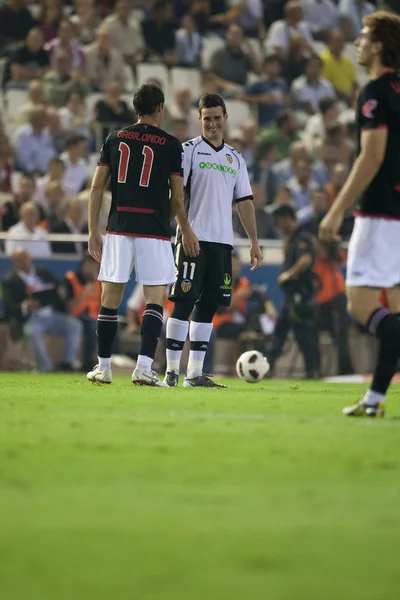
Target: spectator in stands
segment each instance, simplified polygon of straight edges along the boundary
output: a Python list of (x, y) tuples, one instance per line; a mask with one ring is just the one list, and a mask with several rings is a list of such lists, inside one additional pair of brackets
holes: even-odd
[(67, 198), (73, 194), (72, 190), (67, 187), (64, 183), (65, 171), (65, 165), (62, 159), (58, 157), (55, 157), (49, 161), (46, 174), (38, 179), (36, 182), (36, 190), (34, 196), (35, 203), (42, 207), (46, 208), (46, 190), (49, 184), (50, 183), (55, 182), (61, 184), (63, 190)]
[(7, 193), (11, 192), (11, 175), (12, 171), (13, 163), (12, 163), (13, 151), (11, 147), (5, 134), (0, 131), (0, 192)]
[(19, 109), (15, 117), (13, 124), (14, 129), (24, 124), (28, 123), (30, 114), (32, 109), (38, 106), (42, 107), (46, 105), (46, 99), (44, 93), (44, 89), (42, 84), (40, 80), (34, 80), (29, 81), (27, 89), (28, 93), (28, 99)]
[(84, 158), (87, 154), (87, 140), (84, 136), (78, 135), (72, 135), (67, 142), (66, 151), (61, 156), (66, 168), (64, 178), (64, 185), (76, 194), (84, 189), (88, 176), (88, 169), (87, 164)]
[(372, 3), (363, 0), (339, 0), (339, 8), (341, 27), (345, 34), (346, 39), (350, 41), (354, 40), (360, 33), (362, 28), (362, 19), (369, 14), (376, 10)]
[(62, 220), (65, 210), (67, 196), (61, 183), (58, 181), (53, 180), (48, 183), (45, 190), (45, 211), (44, 219), (40, 221), (39, 225), (47, 231), (53, 232), (52, 229), (54, 225)]
[(333, 27), (337, 27), (339, 20), (339, 13), (336, 4), (331, 0), (303, 0), (302, 4), (304, 15), (304, 20), (310, 29), (315, 40), (326, 41)]
[(3, 231), (7, 231), (12, 227), (18, 223), (20, 208), (28, 202), (32, 202), (33, 200), (35, 189), (35, 181), (33, 177), (28, 175), (22, 175), (19, 181), (18, 191), (12, 200), (5, 202), (1, 208), (0, 218), (1, 228)]
[(270, 204), (274, 201), (273, 179), (272, 172), (273, 166), (276, 162), (278, 158), (278, 149), (276, 144), (267, 140), (259, 142), (254, 153), (254, 164), (250, 173), (253, 177), (249, 180), (259, 182), (259, 183), (264, 191), (266, 202), (266, 204)]
[(278, 187), (284, 185), (294, 176), (296, 163), (301, 159), (305, 159), (308, 160), (309, 154), (306, 145), (301, 141), (295, 141), (290, 146), (288, 154), (286, 157), (280, 160), (273, 165), (271, 174), (274, 181), (274, 196)]
[(54, 39), (57, 35), (60, 24), (63, 19), (63, 13), (62, 2), (59, 0), (41, 0), (40, 5), (40, 10), (37, 18), (37, 22), (43, 34), (45, 43)]
[(116, 82), (111, 82), (105, 86), (105, 92), (103, 98), (96, 103), (93, 114), (93, 121), (97, 143), (99, 147), (112, 129), (121, 128), (130, 125), (134, 122), (134, 114), (125, 101), (121, 99), (121, 86)]
[(24, 248), (33, 258), (45, 257), (49, 257), (51, 254), (50, 244), (47, 239), (47, 233), (43, 228), (39, 226), (39, 218), (40, 214), (39, 209), (33, 202), (26, 202), (21, 207), (19, 211), (19, 222), (8, 230), (8, 237), (5, 244), (6, 255), (11, 256), (16, 248)]
[(196, 26), (196, 29), (202, 37), (208, 31), (212, 25), (211, 20), (211, 16), (210, 3), (206, 0), (190, 0), (187, 6), (184, 7), (185, 12), (187, 8), (187, 14), (191, 16), (195, 22)]
[(70, 60), (70, 66), (72, 71), (80, 73), (82, 76), (85, 72), (86, 64), (85, 47), (76, 39), (73, 25), (69, 19), (63, 19), (60, 24), (58, 30), (58, 36), (49, 42), (46, 46), (50, 54), (50, 62), (53, 69), (56, 65), (56, 59), (58, 54), (61, 50), (67, 53)]
[(346, 165), (350, 165), (353, 161), (355, 157), (356, 145), (353, 139), (347, 136), (347, 127), (338, 123), (332, 124), (326, 128), (326, 141), (338, 148), (342, 160)]
[(300, 2), (296, 0), (291, 0), (285, 4), (284, 10), (285, 14), (284, 19), (274, 22), (269, 29), (267, 40), (267, 47), (268, 53), (277, 54), (283, 62), (289, 60), (291, 40), (295, 36), (300, 36), (303, 40), (305, 44), (303, 50), (305, 52), (312, 52), (313, 37), (308, 26), (303, 20), (303, 10)]
[(193, 106), (191, 91), (189, 86), (184, 85), (174, 89), (174, 102), (170, 109), (170, 114), (172, 119), (184, 120), (188, 122), (188, 139), (191, 139), (201, 134), (201, 125), (200, 125), (198, 109)]
[(305, 74), (293, 81), (290, 91), (293, 101), (294, 107), (303, 111), (309, 115), (319, 112), (319, 103), (322, 99), (329, 98), (336, 98), (336, 93), (331, 83), (325, 79), (321, 78), (323, 63), (320, 57), (316, 55), (312, 55), (307, 62)]
[(328, 47), (322, 52), (321, 56), (324, 65), (322, 74), (323, 78), (332, 84), (339, 98), (351, 104), (354, 91), (357, 84), (356, 73), (355, 68), (351, 60), (344, 56), (343, 52), (345, 45), (345, 39), (341, 29), (332, 30), (328, 39)]
[(290, 190), (296, 211), (298, 211), (302, 208), (310, 204), (313, 191), (319, 187), (317, 182), (312, 177), (311, 160), (303, 158), (297, 161), (294, 167), (294, 176), (290, 178), (286, 185)]
[[(253, 183), (252, 185), (253, 197), (254, 195), (253, 201), (256, 217), (257, 231), (259, 239), (277, 239), (279, 236), (275, 226), (274, 216), (269, 212), (264, 211), (266, 202), (265, 195), (265, 191), (260, 184)], [(241, 223), (236, 210), (233, 210), (233, 221), (234, 231), (239, 237), (246, 238), (247, 235)]]
[(322, 187), (326, 186), (332, 178), (333, 170), (335, 166), (340, 160), (340, 153), (338, 148), (327, 140), (324, 140), (317, 151), (316, 156), (317, 160), (313, 164), (313, 176), (319, 185)]
[(86, 372), (92, 369), (95, 358), (95, 352), (97, 345), (97, 317), (99, 313), (101, 302), (101, 284), (98, 280), (99, 263), (89, 254), (86, 254), (81, 262), (79, 272), (69, 271), (66, 274), (63, 286), (65, 290), (65, 297), (68, 313), (80, 321), (83, 329), (83, 352), (82, 371)]
[(91, 43), (95, 40), (96, 30), (99, 24), (99, 19), (94, 10), (94, 0), (77, 0), (75, 4), (76, 6), (76, 12), (72, 15), (70, 19), (77, 31), (77, 38), (82, 44), (86, 45)]
[(85, 106), (84, 95), (73, 91), (69, 93), (67, 100), (66, 105), (57, 111), (63, 129), (69, 132), (81, 135), (88, 139), (90, 138), (89, 117)]
[(243, 92), (239, 93), (236, 99), (256, 105), (259, 125), (264, 127), (275, 121), (278, 113), (288, 103), (288, 87), (286, 81), (280, 76), (282, 68), (280, 58), (276, 55), (270, 55), (264, 60), (263, 67), (264, 74), (261, 79), (246, 86)]
[(189, 132), (189, 123), (187, 119), (183, 118), (172, 118), (169, 128), (169, 133), (175, 137), (183, 144), (190, 139)]
[[(87, 225), (84, 221), (84, 208), (82, 202), (77, 198), (73, 198), (68, 201), (63, 218), (57, 222), (53, 222), (51, 228), (51, 233), (68, 234), (86, 234), (88, 231)], [(80, 242), (74, 242), (52, 242), (52, 249), (54, 253), (65, 253), (82, 255), (87, 246)]]
[(292, 110), (284, 109), (278, 113), (276, 120), (276, 127), (272, 126), (266, 129), (262, 133), (262, 139), (276, 144), (279, 154), (279, 159), (283, 159), (287, 157), (291, 144), (298, 139), (297, 129), (298, 129), (297, 119)]
[(54, 157), (57, 153), (51, 136), (47, 129), (48, 121), (47, 111), (39, 106), (31, 110), (29, 124), (19, 126), (15, 132), (13, 145), (15, 149), (15, 167), (17, 170), (32, 174), (45, 174), (49, 160)]
[(120, 51), (124, 58), (125, 62), (135, 68), (138, 63), (142, 60), (145, 47), (142, 31), (138, 21), (130, 19), (131, 6), (128, 0), (118, 0), (115, 6), (115, 12), (104, 20), (102, 25), (109, 31), (114, 47)]
[(70, 134), (69, 131), (64, 129), (62, 125), (60, 117), (57, 110), (49, 107), (47, 110), (48, 124), (48, 129), (53, 141), (55, 147), (58, 154), (61, 154), (65, 150), (68, 138)]
[(102, 90), (107, 83), (115, 81), (123, 87), (126, 79), (124, 71), (124, 58), (120, 51), (113, 46), (109, 31), (103, 26), (98, 29), (96, 35), (96, 41), (91, 44), (87, 47), (87, 76), (91, 86), (94, 91)]
[(255, 158), (255, 154), (258, 147), (260, 130), (258, 123), (254, 121), (248, 121), (243, 124), (241, 128), (242, 138), (243, 147), (241, 152), (245, 160), (248, 169), (252, 171), (254, 166)]
[(164, 0), (157, 0), (153, 7), (152, 18), (145, 20), (142, 24), (143, 35), (146, 43), (146, 59), (152, 61), (163, 62), (168, 66), (173, 66), (177, 61), (177, 52), (175, 34), (175, 26), (172, 19), (172, 7), (171, 2)]
[(235, 24), (231, 24), (227, 32), (226, 43), (224, 47), (215, 50), (212, 55), (210, 61), (210, 69), (213, 74), (220, 89), (225, 95), (231, 93), (237, 94), (246, 85), (248, 77), (249, 71), (253, 70), (256, 74), (261, 75), (262, 71), (257, 57), (248, 41), (244, 39), (242, 28)]
[(31, 13), (25, 5), (25, 0), (5, 0), (4, 4), (0, 7), (0, 48), (2, 56), (7, 56), (14, 49), (16, 44), (25, 40), (28, 33), (35, 25), (35, 23)]
[(13, 53), (9, 59), (5, 71), (4, 82), (9, 89), (20, 88), (25, 88), (30, 80), (35, 79), (39, 79), (46, 73), (49, 68), (49, 53), (43, 48), (44, 40), (41, 32), (39, 28), (34, 28), (29, 31), (24, 44)]
[(274, 200), (274, 203), (270, 206), (272, 214), (277, 206), (281, 206), (285, 205), (290, 206), (294, 206), (292, 195), (290, 189), (285, 185), (281, 185), (277, 190)]
[(290, 86), (294, 80), (304, 74), (308, 58), (311, 55), (308, 47), (308, 43), (301, 34), (296, 34), (291, 37), (288, 57), (283, 63), (282, 75), (289, 85)]
[(332, 205), (338, 194), (341, 190), (346, 180), (348, 174), (348, 170), (345, 164), (338, 162), (333, 168), (332, 173), (332, 177), (331, 181), (327, 184), (325, 189), (328, 197), (329, 207)]
[(238, 17), (234, 20), (242, 27), (246, 37), (257, 38), (261, 40), (264, 40), (266, 36), (266, 30), (263, 17), (264, 13), (263, 0), (235, 0), (231, 3), (231, 7), (239, 9)]
[(6, 277), (2, 285), (5, 310), (13, 341), (18, 341), (25, 335), (34, 353), (37, 369), (42, 372), (51, 372), (54, 367), (49, 357), (44, 335), (48, 334), (62, 336), (65, 340), (63, 361), (59, 368), (63, 371), (73, 371), (73, 365), (77, 359), (82, 330), (82, 325), (78, 320), (65, 314), (65, 304), (60, 295), (58, 282), (48, 270), (41, 267), (34, 267), (29, 252), (23, 249), (17, 248), (12, 255), (13, 269)]
[(319, 101), (319, 112), (307, 119), (306, 125), (302, 134), (302, 138), (311, 153), (315, 152), (316, 147), (324, 138), (326, 134), (326, 130), (333, 124), (336, 124), (339, 116), (339, 109), (337, 100), (333, 98), (325, 98)]
[(196, 21), (194, 19), (191, 14), (185, 14), (182, 19), (181, 26), (176, 33), (176, 42), (177, 62), (178, 66), (191, 67), (199, 67), (200, 63), (202, 46), (202, 39), (197, 29)]
[(43, 80), (46, 98), (49, 103), (57, 108), (62, 108), (66, 103), (69, 95), (73, 90), (85, 96), (89, 92), (89, 87), (82, 74), (78, 71), (72, 71), (70, 57), (68, 53), (63, 50), (59, 50), (55, 56), (55, 67), (46, 74)]
[(329, 208), (329, 200), (326, 191), (322, 188), (318, 188), (312, 191), (311, 200), (309, 205), (304, 206), (297, 211), (297, 218), (300, 224), (307, 227), (307, 229), (312, 235), (317, 236), (319, 226), (322, 220), (327, 213)]
[(354, 372), (349, 350), (348, 332), (349, 322), (347, 315), (347, 301), (345, 293), (345, 286), (343, 274), (341, 270), (342, 258), (335, 245), (325, 245), (317, 240), (317, 250), (313, 270), (318, 280), (318, 290), (315, 299), (317, 305), (316, 326), (318, 331), (328, 331), (337, 347), (338, 367), (338, 374), (345, 375), (353, 374)]

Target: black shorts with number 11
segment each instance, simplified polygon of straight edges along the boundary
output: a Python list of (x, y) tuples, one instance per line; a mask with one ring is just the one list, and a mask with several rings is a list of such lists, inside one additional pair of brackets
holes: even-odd
[(194, 258), (188, 257), (185, 253), (180, 241), (175, 247), (176, 281), (171, 288), (169, 297), (170, 301), (183, 300), (197, 301), (201, 299), (220, 306), (229, 306), (231, 301), (232, 283), (232, 249), (231, 245), (208, 242), (200, 242), (200, 255)]

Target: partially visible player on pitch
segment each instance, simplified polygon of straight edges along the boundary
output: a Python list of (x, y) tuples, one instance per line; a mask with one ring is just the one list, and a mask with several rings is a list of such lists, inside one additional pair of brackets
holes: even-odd
[[(347, 268), (347, 293), (350, 314), (380, 339), (379, 355), (371, 387), (358, 403), (343, 410), (344, 414), (351, 416), (384, 417), (385, 395), (395, 372), (400, 353), (400, 134), (400, 16), (383, 11), (378, 11), (364, 18), (362, 32), (356, 41), (358, 62), (369, 70), (370, 80), (361, 91), (358, 99), (357, 120), (359, 143), (359, 154), (345, 185), (320, 226), (320, 237), (324, 241), (336, 240), (345, 211), (360, 200), (354, 228), (349, 245)], [(380, 298), (382, 289), (386, 290), (389, 309), (381, 306)]]
[[(232, 201), (235, 201), (240, 218), (251, 242), (250, 255), (253, 270), (261, 264), (262, 256), (258, 242), (252, 192), (244, 159), (234, 148), (224, 143), (223, 131), (227, 116), (225, 102), (218, 94), (205, 94), (199, 102), (199, 115), (202, 125), (202, 136), (184, 143), (184, 200), (189, 222), (200, 243), (200, 254), (196, 257), (188, 255), (182, 242), (182, 231), (178, 231), (175, 250), (176, 280), (171, 289), (170, 298), (176, 305), (167, 323), (167, 372), (164, 381), (172, 387), (178, 384), (181, 357), (183, 346), (189, 332), (190, 350), (187, 374), (183, 387), (227, 387), (214, 382), (203, 374), (203, 365), (212, 329), (212, 320), (218, 306), (230, 306), (232, 287), (232, 263), (231, 254), (233, 246)], [(193, 311), (190, 327), (188, 320)]]
[[(134, 265), (138, 284), (143, 284), (146, 306), (141, 325), (141, 346), (136, 368), (132, 376), (132, 382), (140, 385), (164, 386), (152, 369), (152, 364), (163, 323), (163, 306), (167, 285), (175, 280), (173, 255), (171, 246), (170, 223), (175, 216), (182, 231), (182, 244), (188, 256), (195, 261), (199, 251), (199, 244), (188, 223), (182, 199), (183, 193), (182, 147), (178, 140), (160, 129), (164, 106), (164, 94), (156, 85), (145, 84), (135, 94), (133, 104), (139, 119), (135, 125), (111, 133), (103, 144), (99, 161), (93, 180), (89, 203), (89, 253), (101, 263), (99, 278), (102, 283), (102, 296), (97, 328), (99, 364), (87, 375), (89, 380), (104, 383), (111, 383), (111, 347), (117, 331), (118, 322), (117, 311), (122, 299), (126, 283), (129, 279)], [(99, 230), (99, 217), (103, 193), (111, 176), (112, 199), (104, 245)]]

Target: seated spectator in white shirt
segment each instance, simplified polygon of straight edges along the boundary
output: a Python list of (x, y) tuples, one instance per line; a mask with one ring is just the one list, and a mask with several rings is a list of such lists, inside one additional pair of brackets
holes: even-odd
[(327, 128), (336, 123), (339, 116), (339, 109), (337, 101), (333, 98), (324, 98), (319, 103), (319, 113), (313, 115), (308, 119), (304, 130), (302, 134), (302, 139), (305, 143), (310, 153), (314, 153), (316, 147), (321, 140), (325, 137)]
[(44, 107), (39, 106), (31, 110), (28, 124), (18, 127), (14, 135), (13, 145), (15, 149), (15, 169), (26, 173), (37, 174), (44, 174), (47, 169), (48, 162), (57, 154), (52, 137), (47, 129), (48, 123), (48, 116)]
[(28, 123), (31, 110), (38, 106), (43, 107), (47, 104), (42, 83), (39, 79), (33, 79), (28, 84), (27, 90), (28, 96), (27, 101), (21, 105), (16, 114), (14, 122), (12, 124), (12, 128), (15, 129), (21, 125)]
[(309, 27), (315, 40), (326, 41), (332, 28), (337, 27), (339, 20), (339, 15), (338, 8), (332, 0), (302, 0), (302, 5), (305, 21)]
[(309, 28), (303, 19), (303, 10), (300, 2), (296, 0), (290, 0), (285, 6), (285, 19), (274, 22), (270, 27), (267, 38), (267, 50), (269, 54), (278, 54), (281, 60), (287, 60), (289, 56), (290, 45), (293, 37), (301, 36), (305, 41), (305, 51), (312, 52), (313, 37)]
[(200, 63), (200, 58), (202, 47), (202, 39), (197, 30), (196, 22), (190, 14), (187, 14), (183, 16), (181, 23), (181, 27), (176, 33), (177, 64), (180, 66), (195, 67), (199, 67)]
[(10, 256), (16, 248), (24, 248), (33, 258), (46, 257), (51, 256), (51, 249), (49, 241), (47, 239), (47, 232), (38, 225), (39, 221), (39, 209), (33, 202), (29, 202), (22, 205), (20, 212), (20, 221), (8, 230), (8, 239), (6, 240), (5, 247), (6, 254)]
[(305, 75), (298, 77), (292, 84), (290, 92), (294, 103), (294, 107), (303, 111), (310, 115), (319, 112), (319, 103), (323, 98), (336, 98), (336, 93), (331, 83), (321, 77), (323, 66), (323, 62), (319, 56), (314, 55), (309, 58), (307, 62)]
[(45, 175), (37, 179), (36, 184), (36, 189), (33, 200), (38, 205), (46, 208), (46, 190), (49, 184), (53, 182), (56, 182), (61, 184), (67, 198), (73, 195), (73, 191), (64, 185), (64, 180), (66, 168), (62, 159), (58, 157), (55, 157), (49, 161), (47, 171)]
[(376, 10), (376, 9), (371, 3), (364, 0), (340, 0), (339, 5), (339, 10), (341, 25), (341, 27), (345, 34), (347, 40), (352, 41), (360, 34), (362, 27), (362, 19)]
[(45, 47), (50, 52), (50, 64), (54, 69), (56, 62), (56, 56), (60, 50), (64, 50), (70, 58), (71, 62), (71, 69), (74, 71), (78, 71), (83, 74), (85, 72), (86, 64), (85, 48), (75, 37), (75, 32), (74, 27), (69, 19), (65, 19), (59, 24), (58, 37), (47, 43)]
[(174, 90), (174, 102), (170, 109), (170, 113), (171, 119), (175, 119), (186, 120), (188, 123), (188, 140), (201, 135), (201, 125), (199, 119), (198, 109), (194, 108), (192, 98), (191, 91), (189, 86), (180, 86)]
[(70, 20), (76, 28), (77, 38), (82, 44), (86, 45), (91, 43), (95, 40), (96, 29), (99, 24), (100, 19), (96, 14), (94, 8), (94, 0), (77, 0), (75, 3), (76, 13), (71, 16)]
[(84, 158), (87, 154), (87, 139), (83, 136), (77, 135), (73, 135), (67, 142), (66, 150), (61, 157), (65, 165), (66, 169), (64, 177), (64, 184), (76, 194), (84, 189), (88, 176), (88, 167)]
[[(67, 234), (86, 234), (88, 231), (87, 225), (84, 221), (84, 206), (81, 200), (77, 198), (72, 198), (67, 204), (63, 217), (57, 221), (53, 221), (51, 224), (51, 233)], [(52, 249), (54, 253), (66, 253), (82, 255), (87, 246), (80, 242), (72, 242), (52, 242)]]
[(145, 46), (141, 25), (138, 21), (131, 18), (131, 6), (129, 1), (125, 0), (119, 0), (115, 5), (115, 12), (106, 18), (102, 24), (109, 32), (113, 41), (114, 45), (122, 54), (126, 63), (135, 66), (142, 60)]
[(76, 91), (71, 91), (68, 95), (66, 105), (57, 111), (60, 119), (62, 128), (70, 133), (82, 135), (88, 139), (90, 136), (90, 130), (89, 125), (90, 119), (85, 104), (84, 96), (80, 93)]
[(311, 203), (311, 197), (314, 190), (320, 187), (316, 181), (312, 177), (311, 159), (305, 159), (303, 158), (296, 162), (294, 169), (294, 175), (286, 184), (291, 193), (294, 205), (297, 211)]
[(114, 47), (111, 36), (107, 28), (103, 26), (97, 29), (96, 40), (87, 47), (87, 76), (90, 84), (95, 91), (102, 90), (107, 83), (115, 81), (119, 82), (122, 87), (124, 87), (126, 77), (124, 71), (124, 58), (120, 50)]

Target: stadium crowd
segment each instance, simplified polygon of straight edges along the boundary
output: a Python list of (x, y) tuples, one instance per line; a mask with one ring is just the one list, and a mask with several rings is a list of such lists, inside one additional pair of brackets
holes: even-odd
[[(364, 74), (358, 70), (352, 43), (360, 32), (362, 17), (382, 6), (397, 11), (399, 2), (368, 2), (364, 0), (121, 0), (91, 0), (26, 2), (22, 0), (0, 0), (0, 72), (2, 79), (0, 134), (0, 231), (9, 233), (0, 251), (15, 258), (22, 246), (33, 259), (64, 253), (85, 257), (85, 243), (48, 241), (48, 233), (85, 233), (90, 182), (100, 147), (108, 131), (134, 122), (135, 117), (130, 99), (136, 86), (150, 80), (163, 88), (167, 98), (164, 128), (183, 142), (200, 134), (197, 105), (202, 92), (219, 92), (226, 100), (229, 118), (226, 140), (242, 153), (251, 176), (259, 239), (280, 239), (283, 233), (277, 229), (274, 214), (275, 207), (291, 204), (301, 225), (315, 236), (319, 224), (344, 183), (356, 153), (355, 102)], [(343, 296), (344, 289), (338, 273), (340, 260), (321, 248), (317, 268), (322, 281), (334, 269), (336, 286), (322, 296), (322, 304)], [(341, 232), (343, 239), (349, 239), (354, 219), (349, 213)], [(246, 236), (234, 211), (234, 228), (237, 238)], [(246, 301), (252, 295), (242, 286), (239, 299)], [(269, 330), (273, 309), (266, 309)]]

